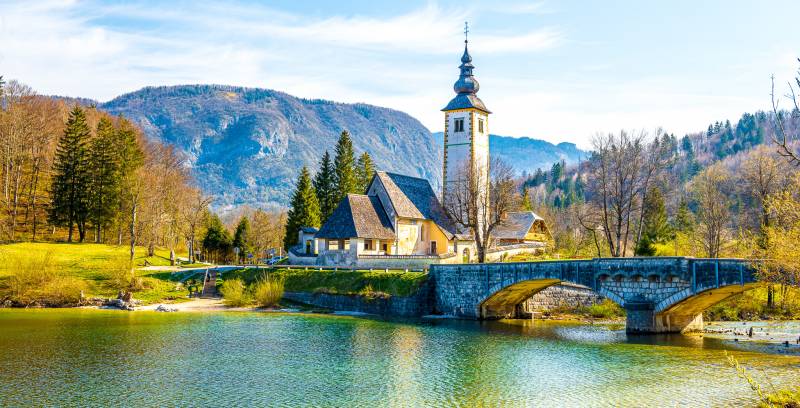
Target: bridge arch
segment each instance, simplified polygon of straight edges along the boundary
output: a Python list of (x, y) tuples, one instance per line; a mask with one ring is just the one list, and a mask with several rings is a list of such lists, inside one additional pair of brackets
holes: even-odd
[(518, 312), (517, 308), (525, 301), (537, 293), (546, 288), (561, 283), (560, 279), (535, 279), (517, 282), (506, 286), (497, 285), (488, 291), (491, 293), (480, 303), (478, 312), (481, 319), (495, 319), (515, 316)]
[(543, 289), (561, 282), (582, 285), (619, 304), (628, 312), (627, 328), (628, 332), (670, 332), (702, 327), (702, 310), (737, 293), (756, 286), (754, 268), (749, 261), (732, 259), (701, 259), (677, 257), (652, 258), (598, 258), (590, 260), (458, 265), (431, 265), (431, 275), (435, 283), (436, 309), (439, 313), (474, 319), (490, 319), (517, 315), (519, 304)]

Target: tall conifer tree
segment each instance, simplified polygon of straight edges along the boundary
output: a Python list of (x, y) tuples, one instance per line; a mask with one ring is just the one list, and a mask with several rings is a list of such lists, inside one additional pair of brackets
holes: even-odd
[(530, 198), (530, 196), (527, 185), (524, 185), (522, 190), (521, 197), (522, 202), (521, 203), (521, 209), (524, 211), (532, 211), (533, 207)]
[(114, 148), (117, 132), (110, 120), (104, 117), (98, 122), (96, 134), (89, 147), (89, 218), (95, 229), (95, 242), (100, 242), (102, 229), (112, 221), (118, 211), (120, 188), (119, 156)]
[(246, 257), (247, 253), (252, 252), (252, 247), (250, 234), (250, 224), (247, 216), (242, 216), (236, 228), (232, 244), (234, 248), (239, 248), (239, 257), (243, 259)]
[(291, 207), (288, 212), (284, 242), (287, 251), (298, 242), (298, 233), (301, 227), (320, 227), (320, 209), (308, 169), (303, 166), (291, 203)]
[(348, 132), (344, 130), (341, 134), (336, 147), (336, 154), (334, 160), (334, 166), (335, 202), (338, 204), (348, 193), (358, 193), (358, 181), (355, 169), (356, 165), (352, 141)]
[(64, 133), (61, 137), (57, 146), (52, 170), (53, 174), (51, 188), (51, 204), (48, 211), (49, 222), (54, 225), (68, 227), (68, 241), (72, 242), (74, 227), (78, 226), (79, 239), (82, 243), (85, 237), (85, 224), (88, 213), (89, 184), (88, 159), (88, 151), (87, 146), (90, 136), (90, 132), (84, 111), (80, 107), (76, 106), (69, 114)]
[(669, 236), (671, 232), (667, 217), (663, 196), (659, 188), (655, 187), (649, 191), (645, 197), (644, 205), (643, 209), (644, 213), (643, 221), (644, 225), (642, 236), (635, 249), (636, 255), (645, 256), (652, 256), (656, 254), (656, 249), (653, 244), (664, 242)]
[(335, 189), (334, 170), (333, 164), (331, 161), (329, 152), (327, 150), (320, 161), (319, 169), (314, 178), (313, 184), (319, 203), (322, 224), (330, 216), (338, 203), (336, 199), (338, 196)]
[(358, 180), (358, 193), (364, 194), (366, 190), (374, 172), (374, 165), (372, 160), (370, 156), (366, 151), (359, 157), (356, 168), (356, 172)]

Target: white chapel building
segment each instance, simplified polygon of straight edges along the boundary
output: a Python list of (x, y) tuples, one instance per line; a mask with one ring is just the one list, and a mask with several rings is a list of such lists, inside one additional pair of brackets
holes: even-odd
[[(477, 261), (475, 243), (470, 231), (463, 231), (448, 217), (441, 202), (426, 179), (379, 171), (373, 177), (364, 194), (350, 194), (342, 200), (329, 218), (319, 229), (303, 228), (299, 234), (299, 244), (289, 250), (290, 264), (388, 268), (413, 268), (424, 267), (433, 263), (463, 263)], [(442, 199), (446, 203), (448, 196), (448, 187), (459, 181), (467, 168), (477, 169), (483, 181), (483, 193), (488, 195), (489, 165), (489, 111), (478, 96), (479, 84), (473, 74), (474, 68), (466, 39), (464, 52), (461, 58), (460, 75), (454, 86), (455, 96), (442, 110), (445, 116)], [(549, 236), (544, 220), (532, 212), (514, 212), (508, 214), (505, 220), (493, 233), (493, 246), (487, 255), (487, 262), (497, 261), (506, 256), (520, 253), (542, 251), (546, 244), (540, 238)]]

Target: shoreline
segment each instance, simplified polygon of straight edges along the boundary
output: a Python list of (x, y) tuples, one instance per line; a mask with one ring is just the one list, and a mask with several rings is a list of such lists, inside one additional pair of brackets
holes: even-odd
[[(60, 308), (46, 307), (24, 308), (0, 308), (10, 310), (74, 309), (91, 310), (114, 310), (127, 312), (136, 311), (170, 313), (178, 312), (191, 313), (248, 312), (255, 313), (293, 313), (326, 314), (350, 316), (365, 316), (370, 315), (365, 313), (342, 311), (328, 311), (322, 312), (323, 308), (305, 307), (282, 307), (264, 308), (255, 306), (241, 307), (229, 307), (224, 304), (222, 298), (194, 298), (185, 301), (174, 303), (155, 303), (135, 307), (131, 310), (126, 310), (111, 306), (80, 306)], [(800, 344), (800, 332), (790, 332), (782, 331), (780, 326), (798, 324), (800, 320), (766, 320), (762, 321), (707, 321), (702, 331), (683, 334), (689, 336), (706, 337), (735, 342), (757, 342), (773, 344), (783, 344), (787, 341), (789, 345)], [(564, 314), (532, 319), (536, 321), (574, 323), (589, 325), (613, 325), (624, 324), (625, 319), (594, 319), (572, 314)], [(425, 320), (434, 318), (443, 319), (449, 317), (434, 315), (420, 317)], [(748, 337), (748, 330), (753, 327), (753, 335)]]

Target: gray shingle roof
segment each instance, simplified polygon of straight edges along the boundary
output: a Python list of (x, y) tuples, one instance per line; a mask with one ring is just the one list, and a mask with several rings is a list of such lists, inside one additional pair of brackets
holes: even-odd
[(537, 220), (544, 220), (540, 217), (531, 211), (525, 211), (523, 212), (511, 212), (507, 214), (507, 218), (500, 224), (496, 227), (493, 233), (494, 237), (498, 239), (524, 239), (526, 235)]
[(329, 218), (316, 234), (317, 238), (336, 239), (362, 238), (381, 239), (396, 239), (391, 222), (377, 197), (355, 194), (348, 194), (340, 203)]
[(376, 172), (375, 176), (384, 186), (398, 217), (420, 219), (429, 219), (436, 223), (450, 239), (457, 230), (445, 212), (428, 181), (424, 179), (387, 172)]
[(473, 94), (457, 94), (448, 104), (442, 111), (446, 111), (460, 109), (475, 108), (487, 113), (492, 113), (485, 106), (480, 98)]

